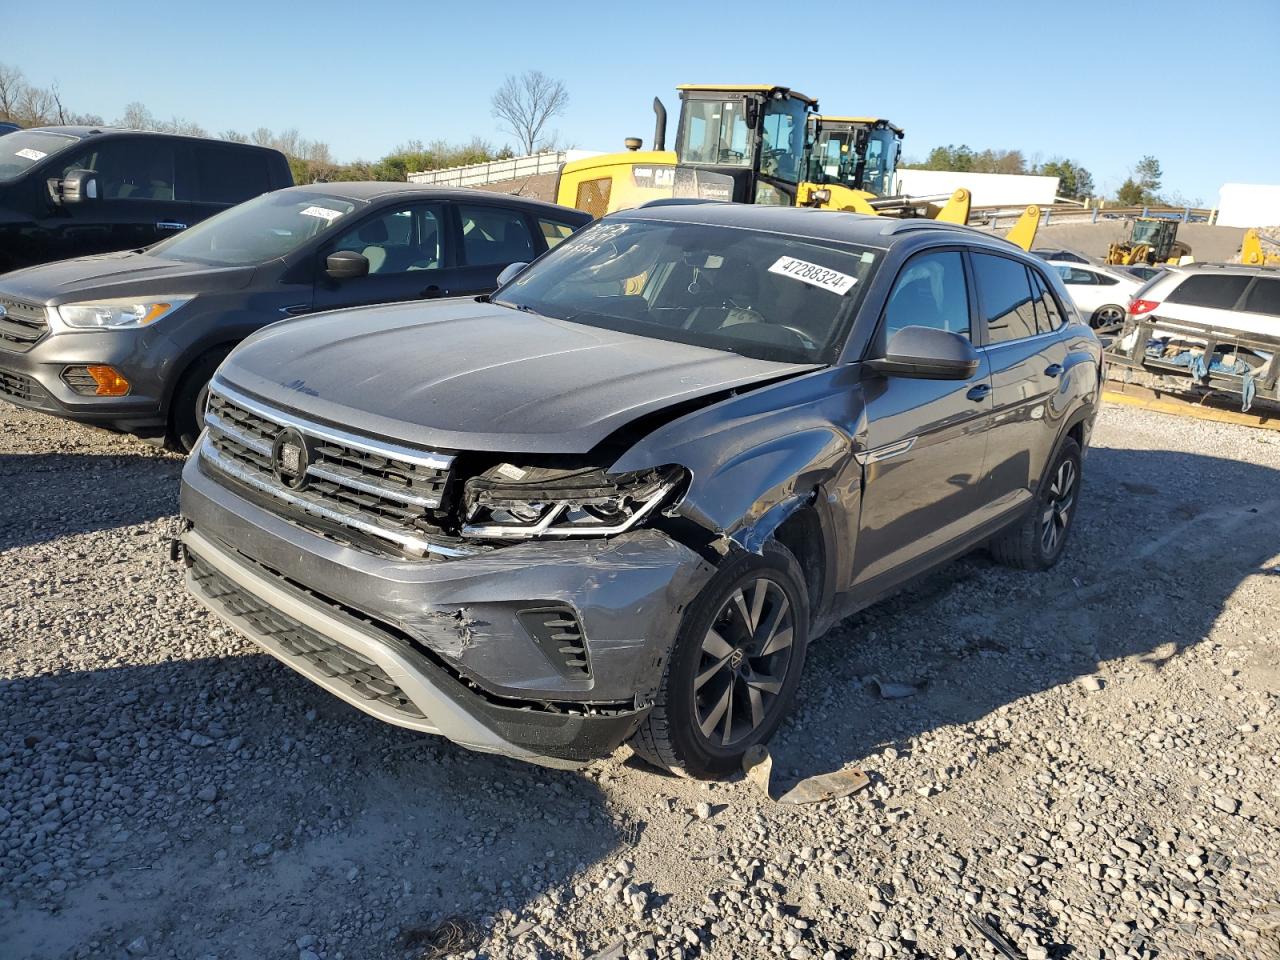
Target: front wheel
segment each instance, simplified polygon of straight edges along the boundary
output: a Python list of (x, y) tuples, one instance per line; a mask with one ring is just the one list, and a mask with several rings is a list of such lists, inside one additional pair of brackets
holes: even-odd
[(1044, 478), (1032, 509), (1016, 524), (993, 539), (990, 548), (995, 559), (1004, 565), (1027, 570), (1047, 570), (1060, 559), (1075, 515), (1082, 473), (1081, 449), (1075, 439), (1068, 437), (1064, 441)]
[(710, 778), (723, 776), (738, 768), (748, 747), (769, 741), (790, 708), (802, 672), (808, 640), (809, 604), (802, 573), (793, 555), (779, 544), (769, 543), (761, 555), (741, 554), (721, 567), (686, 610), (652, 708), (631, 744), (639, 755), (655, 765), (691, 777)]
[(166, 446), (175, 452), (189, 453), (195, 445), (204, 426), (204, 414), (208, 399), (209, 381), (229, 351), (221, 350), (207, 355), (196, 361), (183, 376), (171, 399), (170, 428)]

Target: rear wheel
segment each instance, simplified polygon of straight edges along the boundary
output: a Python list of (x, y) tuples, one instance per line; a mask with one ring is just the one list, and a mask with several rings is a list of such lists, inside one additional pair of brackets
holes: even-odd
[(1016, 568), (1030, 570), (1047, 570), (1060, 559), (1075, 515), (1081, 478), (1082, 459), (1080, 447), (1074, 438), (1068, 437), (1063, 442), (1042, 482), (1033, 508), (1016, 524), (993, 539), (990, 546), (992, 554), (998, 562)]
[(638, 754), (653, 764), (684, 775), (702, 778), (723, 776), (739, 767), (748, 747), (769, 741), (790, 708), (803, 667), (808, 637), (808, 600), (800, 567), (792, 554), (781, 545), (770, 543), (762, 555), (746, 554), (736, 557), (719, 570), (686, 610), (653, 707), (631, 744)]
[(193, 363), (184, 374), (171, 399), (170, 408), (170, 425), (167, 446), (176, 452), (187, 453), (193, 449), (204, 426), (204, 415), (208, 397), (209, 382), (217, 368), (228, 354), (230, 350), (220, 350), (205, 355)]
[(1116, 304), (1109, 304), (1101, 307), (1094, 312), (1091, 318), (1090, 325), (1097, 330), (1108, 330), (1118, 328), (1123, 325), (1126, 314), (1125, 308)]

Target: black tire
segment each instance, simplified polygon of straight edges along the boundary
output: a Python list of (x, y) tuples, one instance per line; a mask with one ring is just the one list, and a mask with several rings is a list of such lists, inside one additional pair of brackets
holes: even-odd
[(219, 350), (204, 355), (194, 362), (183, 375), (171, 398), (169, 420), (170, 426), (165, 445), (173, 452), (188, 453), (193, 449), (204, 426), (204, 414), (208, 393), (208, 384), (217, 368), (228, 354), (230, 350)]
[[(718, 778), (740, 768), (743, 755), (751, 745), (768, 742), (791, 707), (802, 671), (808, 642), (809, 604), (802, 570), (789, 550), (771, 541), (760, 555), (740, 553), (722, 566), (685, 611), (652, 708), (631, 742), (634, 750), (651, 764), (693, 778)], [(713, 627), (717, 639), (733, 649), (722, 658), (711, 653)], [(756, 601), (756, 589), (763, 582), (763, 600)], [(717, 717), (716, 710), (723, 699), (728, 703)], [(710, 737), (702, 730), (711, 721)], [(750, 630), (753, 613), (757, 629)], [(789, 634), (790, 643), (779, 647)]]
[(1096, 330), (1107, 330), (1118, 329), (1123, 325), (1126, 315), (1125, 307), (1117, 304), (1107, 304), (1095, 310), (1090, 319), (1090, 326)]
[(1033, 508), (1021, 520), (991, 540), (990, 551), (998, 563), (1018, 569), (1041, 571), (1051, 568), (1060, 559), (1070, 532), (1078, 504), (1082, 472), (1082, 460), (1080, 447), (1074, 438), (1066, 437), (1041, 481)]

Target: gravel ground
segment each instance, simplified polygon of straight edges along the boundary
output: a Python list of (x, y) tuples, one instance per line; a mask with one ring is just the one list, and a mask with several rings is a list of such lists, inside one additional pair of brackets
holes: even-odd
[[(845, 623), (812, 650), (797, 712), (774, 741), (775, 777), (785, 780), (855, 764), (871, 774), (872, 787), (847, 799), (802, 808), (773, 804), (744, 780), (706, 785), (655, 774), (623, 751), (580, 772), (558, 772), (471, 753), (372, 721), (236, 638), (189, 600), (162, 550), (176, 509), (179, 462), (138, 442), (0, 406), (0, 957), (236, 957), (350, 960), (433, 956), (446, 940), (459, 955), (501, 957), (996, 957), (968, 918), (982, 915), (1026, 958), (1280, 957), (1280, 536), (1280, 435), (1114, 407), (1104, 411), (1087, 464), (1083, 505), (1065, 561), (1047, 575), (1016, 574), (974, 554)], [(882, 700), (871, 677), (919, 687), (914, 697)]]

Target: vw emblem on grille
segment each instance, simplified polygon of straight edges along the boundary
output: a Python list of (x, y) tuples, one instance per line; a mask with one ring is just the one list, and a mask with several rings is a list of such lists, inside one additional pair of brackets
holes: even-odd
[(282, 431), (277, 435), (273, 445), (272, 458), (273, 471), (278, 480), (290, 489), (301, 490), (306, 486), (309, 455), (305, 439), (298, 431), (291, 428)]

